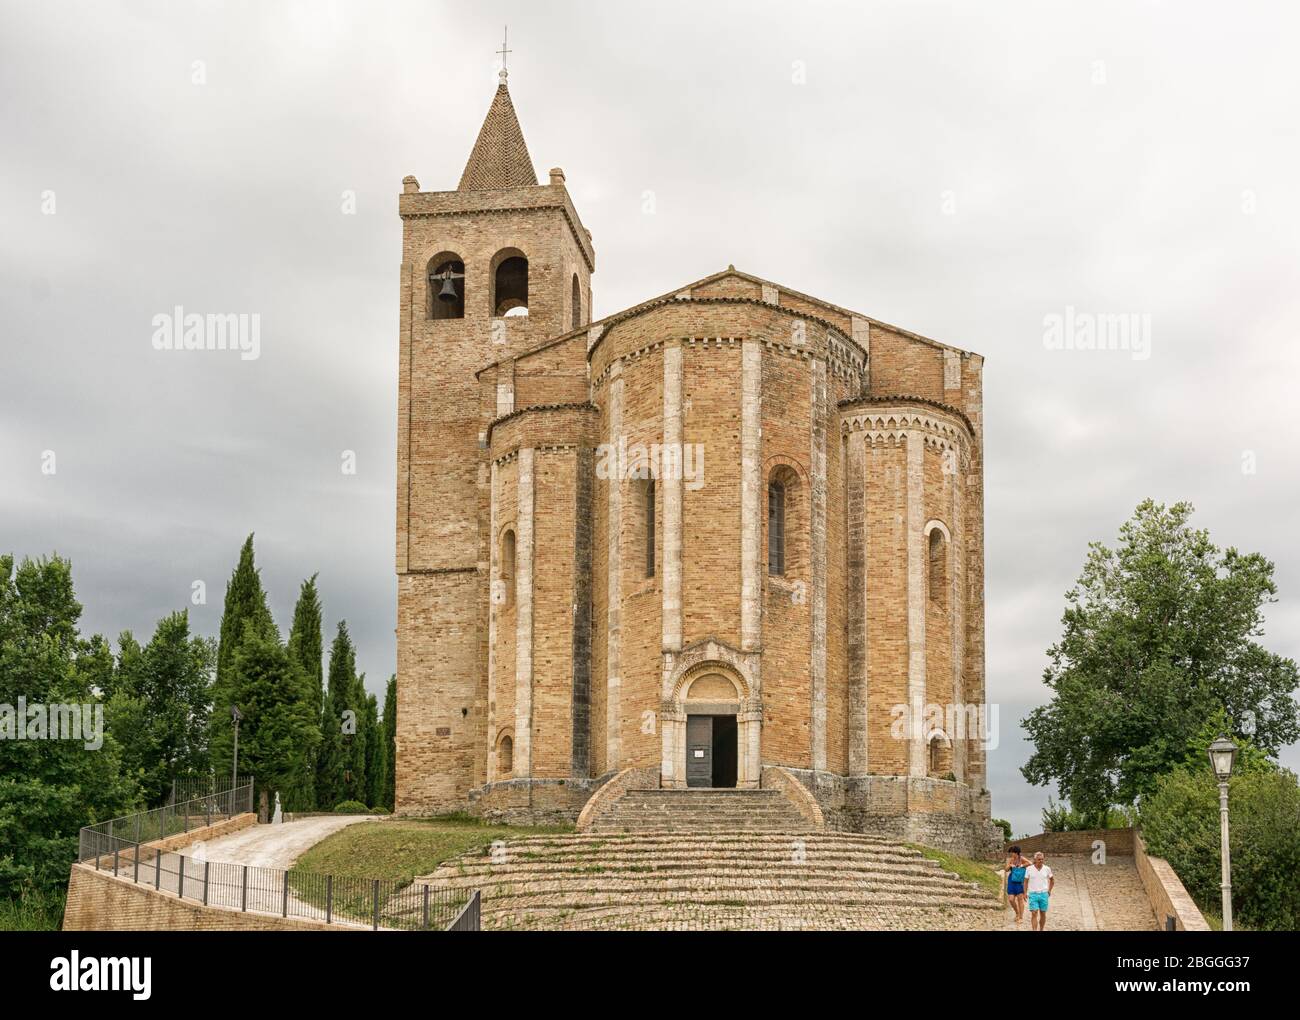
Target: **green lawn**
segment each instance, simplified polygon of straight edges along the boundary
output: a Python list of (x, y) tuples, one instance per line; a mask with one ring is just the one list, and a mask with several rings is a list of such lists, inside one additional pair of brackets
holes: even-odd
[(939, 863), (945, 870), (955, 873), (963, 880), (976, 882), (985, 890), (995, 895), (1001, 894), (1001, 881), (997, 867), (988, 863), (950, 854), (934, 848), (917, 844), (906, 844), (923, 855)]
[(427, 819), (401, 819), (356, 823), (333, 834), (304, 853), (295, 864), (295, 870), (353, 878), (388, 879), (407, 883), (417, 876), (429, 873), (445, 860), (465, 852), (488, 846), (496, 840), (530, 835), (573, 831), (571, 827), (528, 827), (486, 824), (469, 816), (454, 815)]
[[(298, 898), (324, 909), (327, 901), (326, 888), (317, 875), (334, 875), (332, 908), (335, 915), (365, 922), (371, 918), (374, 907), (369, 880), (387, 880), (396, 886), (382, 895), (388, 896), (408, 885), (416, 876), (429, 873), (450, 857), (490, 846), (494, 841), (528, 835), (573, 831), (570, 827), (527, 827), (486, 824), (468, 815), (452, 815), (425, 819), (401, 819), (356, 823), (331, 835), (301, 855), (290, 874), (290, 884)], [(459, 907), (453, 902), (441, 904), (432, 920), (435, 925), (445, 924)], [(401, 901), (400, 914), (388, 917), (381, 923), (390, 924), (418, 904)]]

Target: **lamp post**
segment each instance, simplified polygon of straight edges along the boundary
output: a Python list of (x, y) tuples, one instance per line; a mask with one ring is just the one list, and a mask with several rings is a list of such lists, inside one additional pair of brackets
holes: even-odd
[(239, 724), (242, 719), (242, 714), (236, 705), (231, 704), (231, 714), (234, 731), (233, 758), (232, 763), (232, 791), (237, 784), (238, 746)]
[(1220, 797), (1222, 918), (1224, 931), (1233, 931), (1231, 891), (1228, 805), (1228, 783), (1232, 770), (1237, 749), (1235, 744), (1225, 736), (1221, 736), (1209, 746), (1208, 752), (1211, 765), (1218, 782)]

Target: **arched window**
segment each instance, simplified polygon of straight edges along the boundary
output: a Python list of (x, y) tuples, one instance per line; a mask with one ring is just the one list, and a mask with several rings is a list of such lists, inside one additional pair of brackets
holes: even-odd
[(502, 594), (500, 600), (501, 606), (508, 606), (514, 603), (515, 589), (515, 576), (516, 542), (514, 529), (508, 529), (502, 534), (500, 553), (499, 569)]
[(497, 773), (499, 778), (509, 778), (513, 770), (513, 741), (509, 734), (501, 737), (498, 747)]
[(497, 253), (492, 262), (492, 316), (497, 317), (528, 314), (528, 260), (519, 249), (507, 248)]
[(465, 275), (464, 264), (458, 255), (452, 252), (443, 252), (436, 255), (429, 261), (427, 275), (428, 317), (436, 320), (464, 318), (465, 286)]
[(785, 531), (786, 509), (786, 486), (783, 480), (774, 476), (768, 485), (768, 573), (772, 575), (784, 575), (786, 571), (786, 538)]
[(583, 324), (582, 305), (582, 297), (579, 279), (576, 273), (572, 276), (572, 306), (571, 329), (577, 329)]
[(929, 532), (928, 547), (928, 592), (930, 600), (941, 609), (946, 608), (947, 604), (948, 573), (947, 564), (947, 538), (943, 527), (935, 522)]
[(935, 731), (930, 738), (928, 748), (928, 773), (932, 776), (936, 776), (944, 771), (945, 761), (946, 740), (941, 732)]
[(656, 567), (656, 496), (655, 481), (652, 477), (645, 482), (645, 502), (644, 506), (646, 543), (645, 548), (646, 559), (645, 564), (645, 576), (652, 579), (655, 575)]

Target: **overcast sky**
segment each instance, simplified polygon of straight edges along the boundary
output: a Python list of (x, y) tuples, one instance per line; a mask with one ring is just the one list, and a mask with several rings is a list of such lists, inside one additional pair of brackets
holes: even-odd
[[(301, 578), (319, 571), (328, 629), (347, 618), (370, 689), (379, 692), (395, 664), (394, 518), (400, 179), (414, 172), (424, 190), (453, 190), (495, 89), (502, 24), (510, 24), (510, 90), (540, 178), (559, 165), (597, 250), (595, 314), (600, 317), (728, 265), (985, 355), (988, 697), (1001, 705), (1001, 746), (990, 756), (994, 814), (1035, 832), (1047, 792), (1024, 783), (1020, 717), (1045, 698), (1040, 673), (1089, 539), (1111, 539), (1142, 497), (1190, 500), (1218, 543), (1262, 552), (1276, 562), (1281, 601), (1268, 611), (1267, 647), (1300, 656), (1300, 545), (1294, 537), (1300, 482), (1295, 390), (1300, 377), (1300, 76), (1293, 5), (1183, 2), (793, 5), (786, 3), (1, 3), (0, 13), (0, 551), (70, 556), (87, 631), (145, 637), (204, 580), (208, 603), (189, 607), (196, 630), (215, 635), (226, 581), (250, 530), (277, 620), (286, 632)], [(179, 305), (188, 311), (260, 314), (261, 355), (155, 351), (152, 318)], [(1075, 313), (1149, 315), (1151, 353), (1046, 349), (1044, 320)], [(356, 474), (342, 473), (343, 451), (355, 451)]]

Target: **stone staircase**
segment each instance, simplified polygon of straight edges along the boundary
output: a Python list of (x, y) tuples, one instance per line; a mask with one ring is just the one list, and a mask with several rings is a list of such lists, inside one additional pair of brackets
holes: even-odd
[(793, 803), (780, 791), (756, 789), (693, 789), (681, 790), (652, 789), (627, 791), (592, 822), (590, 832), (794, 832), (810, 828)]
[(773, 930), (778, 929), (990, 929), (1003, 919), (998, 897), (950, 873), (914, 849), (871, 836), (831, 832), (726, 829), (714, 815), (707, 831), (649, 830), (621, 833), (603, 831), (537, 836), (506, 841), (446, 861), (435, 873), (415, 880), (440, 888), (481, 889), (483, 927), (489, 929)]

